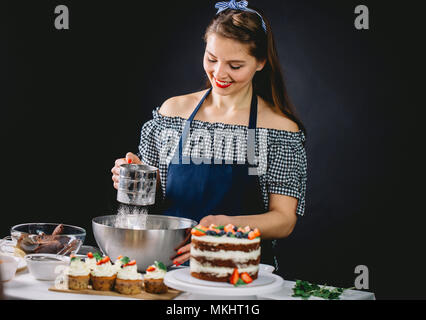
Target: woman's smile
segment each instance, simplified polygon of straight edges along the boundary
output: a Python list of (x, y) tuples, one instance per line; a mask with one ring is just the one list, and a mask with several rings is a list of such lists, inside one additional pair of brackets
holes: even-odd
[(232, 82), (231, 80), (231, 82), (225, 81), (221, 81), (219, 80), (214, 77), (213, 78), (216, 84), (219, 88), (226, 88), (230, 86), (231, 86)]

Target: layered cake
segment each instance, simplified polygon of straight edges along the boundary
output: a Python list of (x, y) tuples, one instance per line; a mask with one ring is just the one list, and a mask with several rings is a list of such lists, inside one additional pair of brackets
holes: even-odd
[(234, 274), (247, 274), (252, 280), (256, 279), (258, 275), (261, 251), (260, 242), (260, 232), (257, 228), (252, 229), (248, 226), (242, 228), (229, 224), (225, 226), (219, 226), (211, 225), (207, 228), (199, 225), (192, 229), (190, 266), (190, 272), (193, 277), (204, 280), (222, 282), (232, 282), (231, 277)]

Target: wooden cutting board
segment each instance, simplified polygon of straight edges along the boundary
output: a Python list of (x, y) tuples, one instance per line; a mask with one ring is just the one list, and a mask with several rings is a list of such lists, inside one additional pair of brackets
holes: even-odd
[(141, 293), (134, 295), (129, 295), (121, 294), (117, 292), (113, 291), (101, 291), (93, 290), (89, 284), (89, 288), (84, 290), (71, 290), (66, 287), (60, 286), (55, 287), (55, 286), (49, 288), (49, 291), (61, 292), (66, 293), (82, 294), (97, 295), (109, 296), (122, 297), (139, 299), (148, 300), (171, 300), (177, 296), (182, 292), (177, 290), (169, 288), (167, 293), (163, 294), (153, 294), (145, 292), (143, 288)]

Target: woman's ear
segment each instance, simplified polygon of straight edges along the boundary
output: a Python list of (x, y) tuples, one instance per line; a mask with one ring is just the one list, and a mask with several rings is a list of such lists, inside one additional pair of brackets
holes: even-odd
[(257, 66), (256, 71), (261, 71), (264, 67), (266, 63), (266, 59), (265, 59), (261, 61), (259, 61), (257, 62)]

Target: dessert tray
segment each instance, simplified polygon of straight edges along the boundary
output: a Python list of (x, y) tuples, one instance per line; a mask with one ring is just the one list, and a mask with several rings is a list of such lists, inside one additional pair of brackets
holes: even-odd
[(98, 295), (115, 297), (130, 298), (140, 299), (147, 300), (169, 300), (173, 299), (178, 296), (181, 292), (173, 289), (169, 289), (167, 293), (161, 294), (156, 294), (148, 293), (142, 289), (141, 293), (133, 295), (127, 295), (123, 294), (113, 291), (99, 291), (95, 290), (89, 285), (89, 289), (77, 290), (72, 290), (68, 289), (68, 287), (64, 285), (60, 285), (56, 284), (48, 289), (50, 291), (66, 293), (81, 294)]
[(217, 296), (217, 295), (230, 297), (235, 296), (255, 296), (280, 290), (284, 283), (283, 278), (270, 272), (266, 266), (259, 265), (259, 271), (258, 278), (249, 284), (240, 286), (235, 286), (229, 283), (202, 280), (195, 278), (190, 275), (190, 268), (187, 267), (167, 272), (164, 281), (167, 286), (177, 290), (204, 295)]

